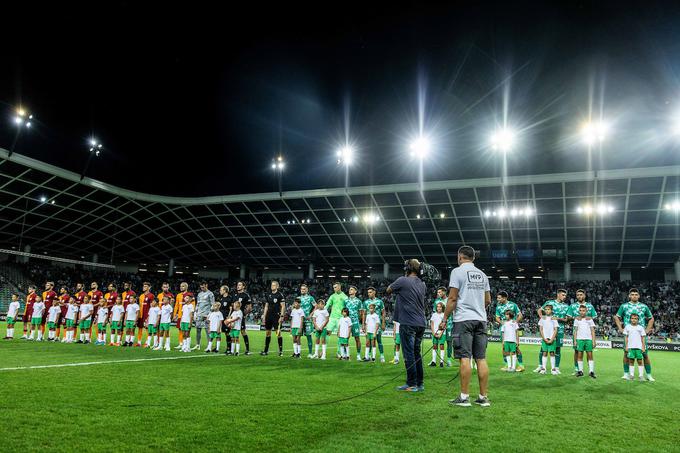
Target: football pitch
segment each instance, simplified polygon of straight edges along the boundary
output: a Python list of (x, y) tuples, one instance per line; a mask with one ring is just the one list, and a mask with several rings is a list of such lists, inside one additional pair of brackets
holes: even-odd
[[(597, 350), (595, 356), (598, 379), (572, 377), (572, 348), (564, 348), (561, 376), (533, 374), (538, 347), (522, 345), (527, 372), (513, 374), (501, 372), (500, 343), (489, 343), (491, 407), (454, 408), (447, 403), (458, 392), (457, 368), (425, 368), (425, 393), (399, 393), (393, 389), (404, 382), (404, 364), (343, 362), (334, 359), (336, 337), (331, 340), (328, 361), (309, 360), (303, 337), (303, 359), (293, 360), (290, 334), (284, 334), (284, 358), (278, 357), (275, 339), (269, 357), (258, 356), (265, 333), (250, 332), (252, 356), (231, 357), (219, 354), (167, 352), (142, 349), (15, 340), (0, 342), (0, 399), (3, 403), (0, 431), (6, 451), (33, 451), (37, 450), (80, 451), (301, 451), (440, 451), (447, 449), (470, 451), (678, 451), (677, 412), (680, 405), (680, 353), (650, 352), (656, 383), (622, 381), (621, 350)], [(393, 357), (393, 339), (384, 339), (387, 361)], [(478, 388), (474, 374), (471, 395), (476, 398)], [(424, 352), (432, 345), (426, 339)], [(361, 396), (347, 398), (377, 388)], [(430, 352), (423, 357), (429, 364)]]

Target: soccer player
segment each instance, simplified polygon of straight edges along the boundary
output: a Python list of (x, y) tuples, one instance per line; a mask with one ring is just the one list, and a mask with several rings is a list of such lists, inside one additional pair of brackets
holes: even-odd
[(76, 297), (70, 297), (68, 304), (67, 312), (65, 317), (65, 321), (66, 333), (63, 341), (61, 342), (68, 343), (73, 343), (75, 338), (76, 322), (78, 315), (79, 310), (79, 306), (75, 298)]
[(195, 322), (197, 343), (193, 349), (196, 350), (200, 349), (202, 340), (201, 335), (204, 328), (205, 330), (207, 340), (209, 341), (209, 331), (207, 322), (207, 318), (215, 301), (214, 293), (208, 289), (208, 283), (204, 281), (199, 284), (200, 290), (196, 297), (196, 300), (194, 316)]
[[(550, 304), (552, 308), (552, 319), (558, 322), (558, 333), (554, 342), (555, 352), (555, 365), (553, 368), (554, 374), (560, 374), (561, 348), (563, 344), (564, 324), (567, 320), (567, 311), (569, 306), (563, 302), (565, 301), (567, 295), (567, 291), (563, 289), (557, 289), (555, 300), (550, 300), (544, 303), (537, 311), (539, 318), (541, 318), (544, 314), (544, 307)], [(535, 372), (541, 370), (537, 368)]]
[(339, 360), (349, 360), (349, 338), (352, 330), (352, 326), (353, 322), (349, 316), (349, 310), (346, 306), (342, 311), (343, 316), (340, 320), (338, 326), (338, 343), (340, 350), (340, 355)]
[[(499, 291), (497, 294), (497, 301), (495, 313), (495, 322), (501, 325), (501, 337), (503, 334), (503, 325), (506, 319), (505, 313), (509, 310), (513, 311), (513, 321), (519, 323), (523, 320), (523, 316), (519, 308), (515, 302), (508, 300), (508, 293), (505, 291)], [(519, 341), (515, 345), (516, 349), (517, 371), (524, 371), (523, 358), (520, 348)], [(509, 364), (506, 359), (510, 356), (504, 354), (504, 360), (506, 364), (502, 369), (502, 371), (506, 371)]]
[(80, 308), (84, 303), (87, 293), (84, 289), (84, 283), (76, 283), (76, 291), (74, 295), (76, 303), (78, 306), (78, 311), (76, 314), (75, 324), (74, 337), (75, 341), (75, 333), (80, 325)]
[(241, 334), (243, 337), (245, 348), (246, 348), (245, 355), (250, 355), (249, 344), (249, 338), (247, 334), (247, 328), (245, 320), (247, 316), (251, 313), (252, 309), (252, 303), (249, 294), (245, 292), (246, 285), (245, 281), (239, 281), (237, 284), (237, 293), (234, 298), (234, 301), (238, 301), (240, 305), (243, 314), (243, 318), (241, 324)]
[(80, 336), (77, 342), (78, 343), (90, 344), (90, 336), (92, 321), (92, 317), (94, 310), (93, 304), (91, 302), (90, 294), (86, 294), (84, 298), (83, 302), (80, 306), (79, 312), (79, 316)]
[[(205, 350), (206, 353), (218, 353), (220, 348), (221, 338), (221, 330), (225, 319), (221, 309), (221, 302), (217, 302), (212, 305), (211, 311), (207, 318), (207, 322), (209, 327), (209, 339), (207, 347)], [(213, 340), (217, 341), (215, 347), (213, 350)], [(227, 336), (227, 341), (230, 341)]]
[[(117, 294), (116, 303), (111, 309), (110, 316), (111, 323), (111, 327), (110, 346), (120, 346), (121, 339), (123, 328), (123, 323), (122, 319), (125, 312), (123, 297)], [(116, 337), (114, 338), (114, 333)]]
[(17, 294), (12, 294), (11, 299), (11, 303), (9, 304), (6, 319), (7, 324), (6, 337), (5, 335), (4, 340), (13, 339), (14, 331), (14, 326), (16, 322), (16, 317), (18, 312), (20, 308), (19, 295)]
[[(54, 290), (54, 282), (48, 280), (45, 285), (45, 290), (42, 295), (42, 300), (45, 305), (45, 313), (49, 314), (50, 309), (54, 303), (58, 298), (57, 294)], [(44, 316), (40, 327), (41, 333), (41, 338), (44, 338), (45, 324), (47, 320), (47, 316)]]
[(106, 299), (102, 299), (99, 305), (97, 313), (97, 340), (94, 345), (106, 345), (106, 326), (108, 319), (109, 315), (109, 311)]
[[(139, 297), (139, 310), (137, 322), (137, 343), (133, 346), (138, 347), (142, 347), (142, 342), (143, 332), (148, 323), (148, 314), (151, 307), (151, 303), (155, 300), (155, 297), (151, 291), (151, 284), (148, 282), (143, 282), (143, 293)], [(146, 347), (148, 347), (150, 335), (147, 328), (147, 338)]]
[[(392, 361), (389, 363), (395, 364), (399, 364), (400, 360), (400, 345), (399, 322), (395, 321), (393, 323), (394, 327), (395, 343), (395, 348), (394, 357)], [(449, 339), (449, 338), (447, 334), (447, 343)]]
[(53, 304), (48, 311), (48, 317), (47, 325), (49, 330), (48, 333), (48, 341), (54, 341), (59, 339), (56, 336), (56, 326), (61, 314), (60, 300), (56, 299)]
[[(646, 304), (639, 302), (640, 294), (636, 288), (629, 289), (629, 301), (620, 306), (614, 318), (619, 333), (624, 333), (624, 326), (631, 324), (631, 317), (634, 313), (638, 315), (638, 324), (644, 327), (646, 334), (644, 340), (646, 347), (646, 336), (652, 332), (654, 322), (654, 318), (649, 308)], [(655, 379), (652, 377), (651, 364), (648, 354), (648, 350), (645, 346), (643, 354), (644, 365), (648, 380), (654, 383)], [(624, 351), (624, 380), (629, 374), (629, 359)], [(622, 316), (623, 318), (623, 326), (622, 323)]]
[[(94, 307), (98, 307), (100, 303), (104, 298), (104, 294), (98, 289), (98, 282), (91, 282), (91, 290), (87, 293), (90, 297), (90, 302), (92, 305)], [(90, 326), (88, 332), (88, 339), (91, 335), (92, 327), (92, 319), (94, 319), (94, 309), (93, 307), (93, 315), (90, 320)], [(81, 330), (82, 332), (82, 327)]]
[(60, 302), (61, 313), (56, 324), (57, 326), (55, 340), (59, 341), (61, 334), (61, 326), (65, 325), (69, 302), (71, 298), (65, 285), (60, 288), (60, 294), (58, 299)]
[(506, 363), (508, 364), (506, 371), (511, 372), (515, 372), (517, 369), (517, 346), (519, 343), (519, 324), (514, 320), (515, 314), (513, 309), (509, 309), (504, 313), (505, 321), (502, 327), (503, 347)]
[[(157, 348), (159, 344), (158, 329), (158, 325), (160, 320), (160, 316), (161, 310), (158, 306), (158, 301), (155, 299), (151, 301), (151, 306), (148, 312), (146, 323), (148, 333), (146, 342), (144, 346), (146, 348)], [(153, 345), (151, 345), (151, 339), (153, 336)]]
[(440, 367), (444, 367), (444, 359), (446, 340), (446, 335), (444, 331), (439, 330), (439, 326), (443, 319), (444, 303), (440, 302), (436, 306), (435, 312), (431, 315), (430, 324), (434, 344), (432, 350), (432, 360), (429, 365), (431, 367), (436, 367), (437, 352), (439, 349), (440, 359)]
[(550, 356), (551, 370), (551, 375), (558, 375), (555, 368), (556, 364), (555, 352), (556, 350), (559, 326), (557, 320), (552, 318), (552, 304), (550, 303), (543, 304), (542, 311), (544, 313), (539, 321), (539, 331), (542, 339), (541, 350), (541, 367), (538, 372), (541, 374), (546, 374), (548, 355)]
[[(354, 338), (357, 351), (357, 361), (361, 360), (361, 347), (360, 332), (361, 328), (363, 311), (362, 312), (363, 302), (356, 295), (358, 290), (357, 290), (356, 286), (351, 285), (348, 290), (349, 296), (345, 303), (345, 308), (347, 308), (352, 325), (351, 326), (351, 334)], [(347, 348), (349, 352), (349, 346)]]
[(589, 369), (589, 377), (596, 378), (594, 371), (593, 351), (596, 346), (595, 328), (595, 324), (592, 318), (588, 317), (588, 309), (585, 304), (579, 304), (579, 316), (574, 319), (573, 332), (573, 340), (575, 345), (577, 345), (577, 364), (578, 370), (576, 376), (580, 377), (584, 376), (583, 369), (583, 353), (586, 352)]
[(135, 328), (137, 324), (138, 317), (140, 308), (136, 298), (132, 298), (130, 302), (125, 309), (126, 310), (125, 321), (125, 327), (126, 331), (125, 342), (123, 343), (123, 347), (132, 347), (134, 343), (134, 338)]
[(313, 341), (312, 336), (314, 331), (312, 318), (311, 316), (316, 307), (315, 299), (309, 294), (309, 290), (307, 284), (302, 284), (300, 287), (300, 294), (299, 298), (300, 302), (300, 307), (304, 313), (304, 333), (307, 339), (308, 351), (308, 358), (312, 358)]
[(156, 299), (157, 300), (159, 305), (162, 306), (164, 297), (168, 297), (170, 299), (168, 300), (173, 300), (175, 296), (170, 292), (170, 286), (168, 282), (163, 282), (161, 286), (162, 291), (161, 292), (157, 294)]
[(369, 314), (366, 315), (364, 323), (364, 329), (366, 333), (366, 345), (364, 361), (371, 361), (375, 362), (376, 358), (376, 351), (375, 347), (376, 343), (376, 335), (379, 328), (380, 318), (376, 311), (376, 305), (372, 302), (368, 304)]
[(281, 325), (285, 310), (285, 296), (279, 290), (279, 284), (277, 280), (272, 280), (271, 285), (271, 292), (266, 294), (264, 312), (262, 318), (265, 325), (265, 346), (263, 351), (259, 354), (263, 356), (268, 355), (269, 348), (271, 340), (271, 333), (272, 329), (276, 329), (277, 338), (279, 349), (279, 356), (283, 356), (283, 341), (281, 335)]
[(229, 322), (231, 326), (230, 334), (231, 340), (231, 351), (232, 355), (237, 356), (239, 355), (240, 349), (239, 335), (241, 330), (241, 325), (243, 322), (243, 313), (241, 310), (241, 305), (238, 300), (233, 303), (233, 309), (230, 317), (227, 321)]
[(33, 306), (39, 296), (36, 294), (36, 285), (28, 285), (28, 294), (26, 298), (26, 303), (23, 314), (22, 318), (23, 324), (23, 334), (21, 339), (28, 339), (28, 333), (30, 322), (30, 318), (33, 312)]
[(368, 300), (364, 301), (364, 305), (367, 307), (371, 304), (375, 304), (375, 311), (379, 318), (378, 328), (375, 334), (378, 349), (380, 353), (380, 361), (384, 363), (385, 362), (384, 355), (384, 350), (382, 342), (382, 331), (385, 330), (386, 314), (384, 302), (376, 297), (377, 293), (376, 289), (372, 286), (367, 289)]
[(326, 352), (327, 346), (326, 344), (327, 332), (326, 328), (329, 322), (330, 314), (325, 308), (325, 301), (322, 299), (318, 299), (317, 306), (312, 315), (315, 332), (316, 343), (315, 348), (315, 352), (312, 358), (315, 359), (319, 358), (319, 349), (322, 344), (322, 352), (321, 359), (326, 360)]
[(182, 334), (182, 347), (181, 351), (187, 353), (191, 351), (191, 340), (190, 336), (191, 326), (192, 319), (194, 318), (195, 306), (193, 303), (193, 296), (189, 295), (185, 295), (184, 299), (184, 303), (182, 309), (182, 315), (180, 323), (180, 327)]
[[(442, 303), (445, 307), (448, 299), (446, 295), (447, 291), (444, 286), (439, 286), (437, 289), (437, 297), (433, 300), (432, 312), (433, 314), (437, 312), (437, 304)], [(434, 331), (433, 330), (432, 341), (432, 346), (433, 344), (432, 350), (435, 351), (438, 349), (438, 344), (437, 340), (434, 335)], [(448, 349), (448, 342), (447, 347)]]
[[(232, 309), (232, 304), (234, 299), (229, 294), (229, 287), (226, 285), (222, 285), (219, 291), (219, 295), (216, 303), (219, 303), (220, 307), (220, 311), (222, 315), (223, 320), (228, 319)], [(226, 323), (220, 322), (219, 328), (220, 332), (224, 333), (226, 346), (225, 355), (231, 355), (230, 341), (230, 337), (229, 335), (230, 329)]]
[[(597, 313), (592, 305), (586, 301), (586, 295), (585, 290), (579, 288), (576, 292), (577, 303), (569, 305), (567, 313), (567, 318), (572, 321), (580, 316), (580, 306), (586, 306), (586, 318), (591, 319), (597, 319)], [(578, 354), (576, 341), (575, 340), (573, 345), (574, 353), (574, 374), (578, 375), (579, 370), (578, 365)]]
[(193, 297), (193, 293), (188, 291), (188, 282), (180, 282), (180, 292), (177, 294), (174, 306), (173, 319), (176, 320), (176, 326), (179, 330), (179, 345), (174, 348), (179, 349), (183, 347), (183, 334), (180, 327), (181, 320), (182, 314), (182, 308), (185, 301), (187, 297)]
[(161, 314), (159, 328), (160, 341), (158, 346), (155, 350), (160, 350), (163, 346), (163, 338), (165, 341), (165, 351), (170, 351), (170, 339), (169, 335), (170, 329), (170, 325), (172, 321), (173, 308), (170, 304), (171, 297), (165, 296), (163, 298), (163, 304), (161, 308)]
[(104, 296), (104, 299), (106, 303), (106, 307), (110, 310), (115, 304), (116, 306), (116, 302), (118, 295), (117, 288), (115, 284), (110, 282), (107, 288), (107, 292)]
[(128, 281), (129, 282), (124, 282), (122, 297), (123, 301), (123, 305), (126, 310), (127, 306), (134, 301), (138, 300), (137, 299), (135, 291), (132, 288), (132, 283)]
[(646, 351), (646, 341), (642, 340), (646, 337), (646, 331), (642, 326), (638, 324), (639, 316), (637, 313), (631, 313), (630, 318), (630, 324), (626, 325), (624, 329), (624, 350), (630, 360), (630, 364), (632, 368), (626, 379), (630, 380), (634, 379), (635, 360), (637, 359), (638, 363), (639, 377), (640, 382), (645, 380), (644, 376), (643, 357)]
[[(328, 298), (325, 308), (330, 313), (330, 318), (326, 329), (329, 336), (333, 334), (337, 333), (338, 322), (342, 317), (342, 310), (345, 306), (345, 302), (347, 299), (347, 295), (342, 290), (342, 284), (339, 282), (335, 282), (332, 287), (334, 292)], [(336, 354), (339, 356), (339, 349)]]
[(301, 331), (303, 328), (303, 323), (305, 319), (305, 313), (300, 306), (300, 296), (294, 301), (290, 316), (291, 316), (291, 333), (293, 341), (293, 358), (300, 358), (301, 354), (301, 347), (300, 343)]

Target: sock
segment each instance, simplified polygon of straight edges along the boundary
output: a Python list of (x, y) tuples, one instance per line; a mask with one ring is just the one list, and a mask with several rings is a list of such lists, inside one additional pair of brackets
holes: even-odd
[(444, 360), (445, 352), (442, 348), (440, 351), (440, 361), (443, 362)]
[(400, 351), (395, 351), (395, 361), (399, 361)]
[(583, 361), (577, 361), (577, 367), (578, 371), (582, 372), (583, 371), (583, 367), (584, 363)]
[(376, 336), (378, 349), (382, 357), (384, 354), (384, 350), (381, 335), (378, 335)]
[(137, 338), (138, 344), (141, 344), (141, 341), (143, 333), (141, 327), (137, 333)]
[(315, 346), (314, 354), (318, 356), (320, 346), (321, 345), (317, 344)]
[(542, 369), (546, 369), (546, 367), (547, 357), (542, 355), (541, 357), (540, 366)]
[[(158, 347), (159, 345), (159, 336), (157, 335), (154, 336), (154, 341), (153, 343), (154, 347)], [(162, 343), (162, 338), (160, 341), (161, 345)]]
[(370, 347), (366, 347), (365, 350), (365, 359), (368, 359), (369, 357), (370, 351)]
[(651, 376), (652, 371), (651, 368), (651, 364), (646, 364), (645, 363), (644, 368), (647, 374)]
[(236, 343), (236, 353), (239, 353), (240, 351), (240, 343)]
[(196, 333), (197, 343), (200, 349), (201, 339), (202, 328), (198, 328), (197, 326), (196, 331)]
[(182, 344), (183, 344), (183, 334), (181, 330), (179, 333), (179, 343)]
[(264, 351), (267, 352), (269, 351), (270, 341), (271, 343), (271, 337), (269, 336), (265, 338), (265, 347)]
[(539, 351), (539, 358), (538, 362), (541, 367), (545, 368), (544, 364), (545, 362), (543, 360), (543, 356), (542, 352)]
[(165, 340), (165, 347), (168, 348), (170, 347), (170, 337), (167, 337)]
[(280, 335), (278, 338), (277, 336), (278, 346), (279, 352), (283, 352), (283, 339)]
[(520, 352), (518, 355), (517, 353), (517, 363), (520, 365), (518, 366), (523, 366), (523, 356)]
[(561, 348), (559, 347), (556, 348), (555, 359), (555, 368), (559, 368), (560, 367), (561, 355)]
[(236, 346), (235, 348), (235, 343), (232, 342), (230, 346), (230, 352), (233, 353), (235, 352)]
[(84, 333), (81, 332), (79, 336), (79, 340), (82, 341), (84, 341)]
[(40, 340), (42, 340), (43, 333), (41, 333), (43, 332), (39, 330), (37, 335), (37, 339)]
[(130, 342), (130, 335), (128, 335), (126, 334), (125, 338), (125, 342), (128, 343)]
[(642, 365), (638, 365), (639, 378), (640, 377), (644, 377), (644, 375), (645, 367)]
[(550, 360), (551, 368), (552, 369), (554, 370), (556, 367), (556, 357), (554, 356), (550, 356)]
[(630, 375), (630, 366), (628, 362), (627, 361), (623, 364), (624, 374), (628, 375), (629, 373)]
[(185, 340), (187, 349), (190, 349), (191, 347), (191, 339), (192, 338), (189, 337), (185, 338)]
[(372, 358), (375, 359), (376, 357), (376, 349), (374, 348), (372, 348)]
[(216, 348), (219, 352), (219, 350), (221, 346), (221, 340), (217, 340), (216, 343)]
[(588, 360), (589, 371), (592, 373), (594, 373), (594, 368), (595, 368), (594, 364), (594, 360)]
[(467, 399), (469, 398), (469, 394), (460, 393), (460, 398), (463, 399)]
[(309, 354), (312, 354), (312, 344), (313, 346), (312, 336), (310, 335), (306, 335), (308, 346)]
[(34, 338), (34, 334), (35, 332), (36, 331), (32, 330), (29, 335), (29, 338), (32, 339)]
[(322, 346), (322, 357), (325, 357), (326, 356), (326, 352), (327, 346), (328, 345), (324, 344)]
[(208, 343), (207, 350), (211, 350), (212, 348), (212, 341), (211, 339)]
[(149, 336), (147, 336), (146, 343), (147, 346), (150, 346), (151, 337)]
[(437, 356), (436, 354), (437, 352), (433, 347), (432, 352), (432, 362), (436, 362), (436, 358)]
[(90, 334), (89, 332), (85, 334), (86, 341), (90, 341), (91, 337), (91, 332)]
[[(246, 350), (246, 352), (249, 352), (249, 338), (247, 334), (244, 334), (243, 337)], [(311, 352), (311, 344), (310, 346), (310, 354)]]
[[(575, 370), (579, 370), (578, 366), (578, 362), (579, 363), (577, 359), (575, 359), (574, 362), (574, 368)], [(581, 370), (582, 372), (582, 369)]]
[(13, 329), (9, 328), (8, 328), (6, 332), (6, 336), (8, 337), (12, 337), (13, 335)]
[(503, 361), (505, 365), (506, 363), (506, 367), (509, 364), (508, 357), (509, 356), (503, 355)]

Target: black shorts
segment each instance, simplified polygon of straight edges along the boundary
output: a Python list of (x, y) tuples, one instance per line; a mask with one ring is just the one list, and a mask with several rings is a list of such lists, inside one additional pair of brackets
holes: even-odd
[(457, 359), (466, 358), (485, 359), (487, 343), (487, 323), (482, 321), (463, 321), (461, 322), (454, 322), (452, 339), (454, 350), (454, 357)]
[(278, 315), (274, 317), (267, 317), (265, 320), (265, 329), (268, 330), (277, 330), (279, 325), (279, 317)]
[(221, 326), (221, 332), (226, 334), (230, 334), (229, 333), (231, 329), (230, 327), (227, 327), (222, 321)]

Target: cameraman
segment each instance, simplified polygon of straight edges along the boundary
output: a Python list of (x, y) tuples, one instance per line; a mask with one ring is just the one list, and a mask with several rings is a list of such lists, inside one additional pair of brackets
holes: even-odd
[(393, 320), (400, 323), (400, 334), (401, 344), (407, 375), (406, 384), (397, 388), (397, 390), (411, 392), (424, 392), (422, 357), (421, 359), (421, 344), (426, 325), (425, 308), (426, 285), (419, 277), (421, 265), (417, 259), (411, 259), (405, 262), (405, 276), (400, 277), (387, 288), (387, 294), (396, 294), (396, 300)]

